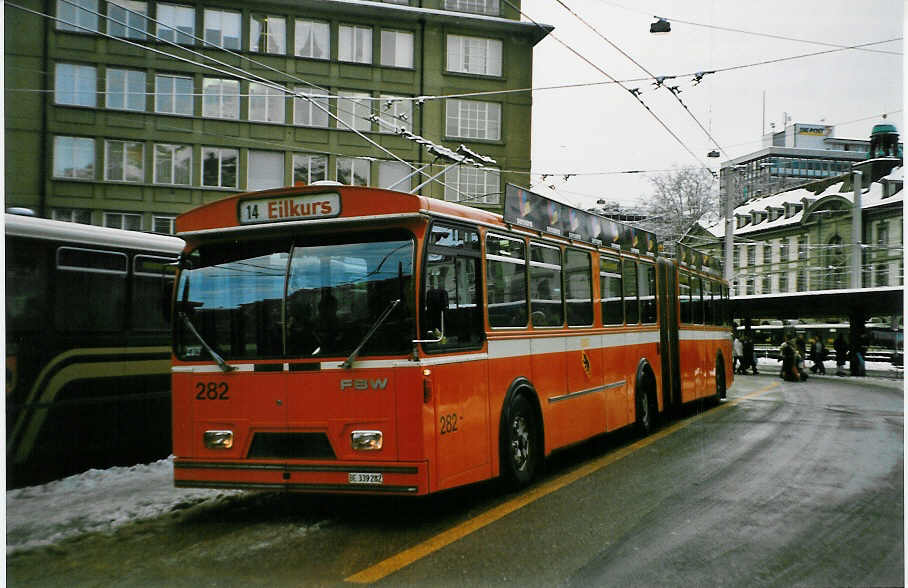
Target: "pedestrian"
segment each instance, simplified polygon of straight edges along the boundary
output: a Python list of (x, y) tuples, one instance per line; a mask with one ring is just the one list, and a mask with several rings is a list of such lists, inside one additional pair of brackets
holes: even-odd
[(848, 355), (848, 345), (843, 336), (842, 333), (838, 333), (833, 345), (836, 355), (836, 364), (837, 368), (836, 375), (841, 376), (847, 375), (844, 368)]
[(744, 374), (744, 349), (742, 340), (739, 336), (735, 335), (733, 342), (733, 370), (735, 374)]
[(752, 370), (752, 374), (756, 375), (759, 373), (757, 367), (754, 343), (752, 335), (745, 335), (743, 345), (744, 365), (743, 369), (746, 371), (749, 366)]
[(866, 374), (865, 364), (866, 350), (867, 349), (862, 336), (851, 337), (853, 341), (851, 371), (851, 375), (856, 376), (865, 376)]
[(811, 356), (810, 357), (813, 362), (813, 366), (810, 368), (813, 373), (818, 373), (825, 376), (825, 367), (823, 361), (825, 358), (826, 351), (821, 337), (819, 336), (812, 340), (811, 351), (810, 350)]
[(800, 376), (797, 371), (796, 358), (797, 353), (795, 344), (793, 338), (784, 340), (779, 349), (779, 361), (783, 362), (780, 372), (780, 377), (787, 381), (800, 381)]

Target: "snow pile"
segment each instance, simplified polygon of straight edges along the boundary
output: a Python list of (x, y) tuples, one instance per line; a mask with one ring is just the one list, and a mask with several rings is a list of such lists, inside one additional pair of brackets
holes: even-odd
[(6, 491), (6, 542), (8, 554), (16, 550), (52, 544), (72, 536), (90, 532), (107, 532), (129, 522), (156, 517), (173, 510), (180, 509), (207, 501), (215, 502), (225, 496), (241, 492), (198, 489), (178, 489), (173, 486), (173, 457), (149, 464), (90, 471), (42, 485)]

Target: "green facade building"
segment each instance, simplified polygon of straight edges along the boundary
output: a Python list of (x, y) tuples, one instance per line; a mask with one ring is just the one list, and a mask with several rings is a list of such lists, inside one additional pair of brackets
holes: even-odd
[[(419, 193), (500, 211), (505, 183), (527, 184), (530, 167), (531, 92), (517, 90), (532, 87), (532, 49), (552, 28), (520, 21), (519, 2), (492, 0), (399, 0), (390, 3), (353, 0), (311, 0), (158, 2), (153, 0), (22, 0), (5, 6), (6, 206), (28, 207), (43, 217), (154, 232), (172, 232), (173, 218), (182, 211), (236, 192), (327, 180), (410, 191), (449, 166), (446, 150), (472, 155), (472, 162), (454, 166), (420, 188)], [(424, 172), (406, 179), (416, 167)]]

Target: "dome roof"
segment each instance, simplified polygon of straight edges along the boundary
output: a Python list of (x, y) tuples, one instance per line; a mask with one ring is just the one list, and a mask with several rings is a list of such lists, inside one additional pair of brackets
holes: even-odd
[(899, 134), (895, 126), (891, 124), (887, 123), (882, 123), (874, 125), (870, 136), (874, 136), (884, 134)]

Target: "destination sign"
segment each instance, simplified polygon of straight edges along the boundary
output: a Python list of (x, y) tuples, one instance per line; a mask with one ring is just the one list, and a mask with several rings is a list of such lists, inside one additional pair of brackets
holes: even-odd
[(339, 216), (341, 209), (340, 194), (332, 192), (295, 196), (277, 196), (239, 201), (239, 224), (246, 224), (327, 218)]
[(511, 184), (507, 184), (505, 195), (504, 220), (515, 225), (600, 246), (654, 255), (658, 252), (655, 234), (594, 213), (575, 208)]

